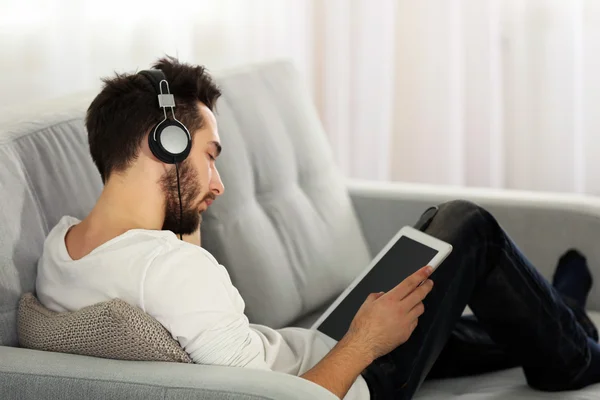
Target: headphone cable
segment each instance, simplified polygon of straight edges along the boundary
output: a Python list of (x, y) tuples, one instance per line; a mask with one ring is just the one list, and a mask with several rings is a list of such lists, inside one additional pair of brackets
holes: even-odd
[(180, 240), (184, 240), (182, 238), (182, 216), (183, 212), (182, 207), (182, 202), (180, 185), (180, 181), (178, 168), (178, 164), (179, 163), (175, 162), (176, 171), (177, 179), (178, 195), (179, 197), (180, 215), (179, 223), (180, 227), (179, 231)]

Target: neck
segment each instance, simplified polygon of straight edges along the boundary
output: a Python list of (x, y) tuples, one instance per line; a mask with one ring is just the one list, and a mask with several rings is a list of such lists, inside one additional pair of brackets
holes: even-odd
[(159, 186), (155, 184), (149, 184), (147, 176), (125, 176), (113, 175), (107, 182), (94, 208), (82, 223), (88, 232), (111, 231), (120, 234), (132, 229), (140, 229), (161, 230), (164, 219), (164, 212), (163, 195)]
[(152, 174), (132, 174), (125, 176), (113, 175), (106, 184), (95, 206), (87, 217), (79, 224), (73, 227), (67, 234), (65, 239), (68, 252), (73, 259), (79, 259), (100, 245), (132, 229), (161, 230), (164, 220), (164, 210), (163, 195), (159, 186), (150, 181)]

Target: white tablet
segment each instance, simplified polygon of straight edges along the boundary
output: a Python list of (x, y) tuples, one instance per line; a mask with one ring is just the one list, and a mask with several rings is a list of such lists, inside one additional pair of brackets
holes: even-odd
[(354, 316), (369, 294), (379, 292), (387, 292), (419, 269), (427, 265), (432, 266), (435, 270), (448, 256), (452, 250), (451, 245), (411, 227), (407, 226), (401, 229), (379, 253), (368, 266), (349, 286), (311, 327), (338, 341), (345, 335)]

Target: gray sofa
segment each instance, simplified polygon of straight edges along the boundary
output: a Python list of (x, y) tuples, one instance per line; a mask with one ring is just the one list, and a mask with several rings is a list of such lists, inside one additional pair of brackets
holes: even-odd
[[(279, 328), (287, 326), (309, 327), (403, 224), (412, 224), (429, 205), (457, 198), (470, 199), (490, 209), (540, 270), (548, 277), (561, 253), (573, 245), (586, 254), (598, 280), (600, 276), (600, 248), (596, 240), (600, 233), (600, 200), (573, 196), (386, 183), (347, 181), (337, 170), (323, 129), (305, 88), (294, 68), (287, 62), (271, 62), (215, 74), (225, 94), (218, 104), (218, 119), (224, 150), (218, 165), (227, 190), (206, 215), (202, 229), (203, 245), (225, 266), (246, 303), (246, 312), (251, 322)], [(300, 378), (280, 373), (234, 368), (159, 362), (121, 361), (30, 350), (17, 347), (16, 312), (19, 296), (35, 290), (36, 265), (45, 236), (64, 213), (83, 219), (101, 191), (101, 180), (89, 156), (82, 116), (95, 93), (84, 93), (43, 104), (22, 106), (0, 112), (0, 309), (0, 399), (92, 398), (119, 399), (335, 399), (327, 390)], [(541, 394), (528, 389), (519, 368), (476, 377), (426, 382), (415, 398), (424, 399), (447, 399), (463, 396), (474, 399), (600, 398), (600, 384), (575, 393)], [(590, 310), (600, 310), (600, 283), (594, 287), (589, 301)]]

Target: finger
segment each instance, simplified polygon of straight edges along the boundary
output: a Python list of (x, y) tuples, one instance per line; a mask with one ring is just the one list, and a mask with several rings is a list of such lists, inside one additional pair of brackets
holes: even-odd
[(413, 319), (417, 319), (424, 313), (425, 309), (424, 305), (421, 301), (411, 309), (408, 314), (407, 317), (412, 320)]
[(427, 279), (425, 283), (421, 286), (416, 289), (401, 301), (405, 303), (406, 309), (410, 310), (419, 303), (422, 302), (432, 289), (433, 287), (433, 281), (428, 279)]
[(366, 300), (369, 302), (376, 300), (382, 296), (386, 292), (380, 292), (376, 293), (370, 293), (367, 298)]
[(366, 302), (370, 302), (375, 300), (376, 299), (376, 295), (378, 294), (374, 293), (371, 293), (367, 296), (366, 301)]
[(389, 295), (394, 297), (399, 300), (403, 299), (415, 290), (420, 283), (428, 278), (432, 272), (434, 268), (427, 266), (422, 268), (405, 279), (399, 284), (388, 292)]
[(410, 328), (411, 332), (414, 331), (414, 328), (415, 330), (418, 324), (418, 319), (417, 319), (411, 324)]

